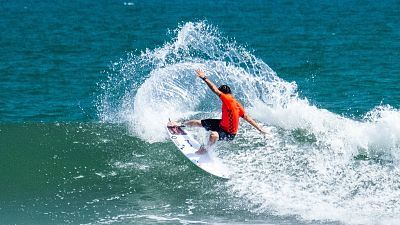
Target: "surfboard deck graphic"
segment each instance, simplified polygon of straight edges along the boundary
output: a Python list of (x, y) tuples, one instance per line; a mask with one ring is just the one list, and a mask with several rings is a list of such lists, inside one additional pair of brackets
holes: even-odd
[(215, 176), (226, 179), (229, 179), (230, 174), (228, 170), (224, 164), (217, 157), (211, 156), (209, 152), (207, 152), (200, 154), (196, 153), (201, 145), (198, 141), (194, 139), (192, 135), (183, 129), (185, 127), (180, 126), (173, 122), (167, 122), (167, 130), (171, 141), (175, 144), (182, 154), (198, 167), (207, 172)]

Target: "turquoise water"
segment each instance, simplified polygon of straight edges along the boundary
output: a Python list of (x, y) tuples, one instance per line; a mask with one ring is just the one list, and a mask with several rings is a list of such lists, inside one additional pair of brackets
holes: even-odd
[[(12, 1), (0, 3), (0, 73), (0, 224), (297, 224), (398, 224), (400, 220), (399, 184), (400, 134), (400, 71), (399, 67), (400, 33), (400, 4), (396, 1), (312, 1), (308, 2), (272, 1), (235, 2), (227, 1), (76, 1)], [(180, 119), (217, 117), (220, 109), (219, 102), (193, 72), (197, 68), (202, 68), (214, 82), (229, 84), (248, 112), (269, 130), (273, 136), (266, 140), (244, 122), (235, 142), (218, 144), (216, 152), (235, 173), (230, 181), (223, 181), (202, 172), (186, 161), (168, 140), (163, 125), (169, 118)], [(193, 129), (203, 142), (208, 136), (204, 131)]]

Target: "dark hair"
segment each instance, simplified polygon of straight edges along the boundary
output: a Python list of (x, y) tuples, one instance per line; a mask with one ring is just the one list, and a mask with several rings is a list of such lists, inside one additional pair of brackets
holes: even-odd
[(220, 91), (225, 94), (231, 94), (231, 90), (229, 86), (225, 85), (221, 85), (218, 89)]

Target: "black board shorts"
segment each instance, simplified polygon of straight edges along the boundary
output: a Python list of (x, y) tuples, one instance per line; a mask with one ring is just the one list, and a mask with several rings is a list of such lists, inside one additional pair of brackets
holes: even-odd
[(205, 120), (201, 120), (201, 123), (204, 128), (208, 131), (213, 131), (218, 132), (219, 136), (219, 140), (223, 140), (230, 141), (234, 139), (236, 135), (235, 134), (231, 134), (222, 129), (219, 125), (221, 121), (221, 119), (203, 119)]

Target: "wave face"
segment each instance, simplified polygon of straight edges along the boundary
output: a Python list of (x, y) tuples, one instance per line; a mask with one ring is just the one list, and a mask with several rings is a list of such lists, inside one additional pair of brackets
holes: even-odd
[(167, 137), (163, 126), (169, 118), (178, 120), (219, 116), (220, 102), (196, 76), (194, 70), (198, 68), (204, 70), (209, 78), (217, 84), (228, 84), (250, 114), (270, 130), (272, 136), (266, 140), (247, 124), (243, 123), (237, 139), (230, 143), (220, 143), (217, 152), (235, 172), (233, 178), (225, 184), (227, 193), (255, 214), (294, 215), (306, 220), (336, 221), (347, 224), (398, 224), (400, 220), (400, 173), (399, 169), (400, 151), (400, 111), (390, 106), (377, 106), (360, 119), (348, 118), (314, 106), (307, 99), (299, 97), (296, 84), (282, 79), (265, 63), (244, 47), (239, 45), (233, 40), (225, 37), (214, 27), (204, 22), (187, 22), (169, 33), (173, 38), (161, 47), (128, 56), (128, 59), (115, 63), (113, 68), (109, 73), (109, 79), (99, 86), (104, 90), (98, 101), (98, 113), (102, 121), (127, 124), (132, 135), (151, 143), (165, 142)]

